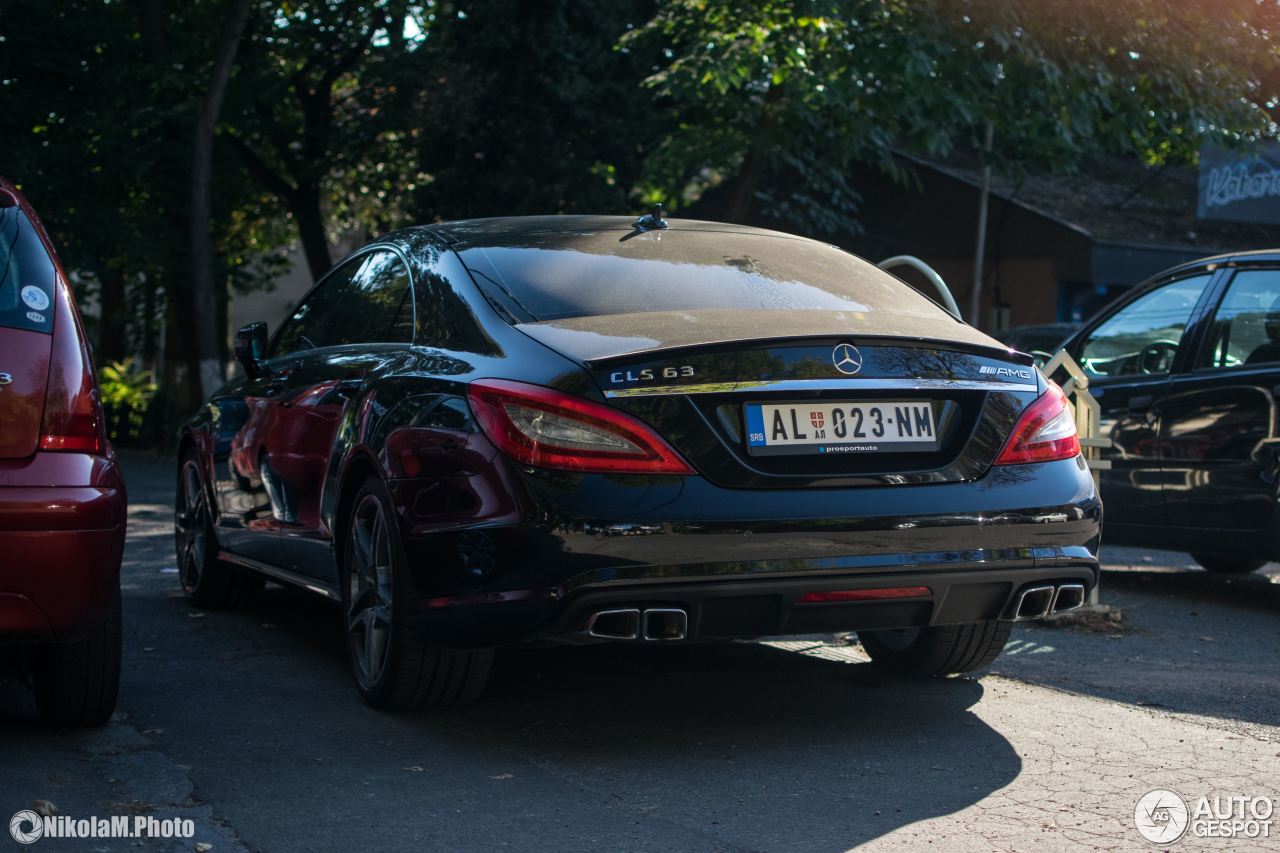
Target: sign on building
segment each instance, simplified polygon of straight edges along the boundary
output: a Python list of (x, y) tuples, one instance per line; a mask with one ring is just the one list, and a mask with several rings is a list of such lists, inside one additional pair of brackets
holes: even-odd
[(1252, 149), (1231, 150), (1208, 144), (1201, 150), (1197, 218), (1272, 224), (1280, 224), (1280, 143), (1267, 143)]

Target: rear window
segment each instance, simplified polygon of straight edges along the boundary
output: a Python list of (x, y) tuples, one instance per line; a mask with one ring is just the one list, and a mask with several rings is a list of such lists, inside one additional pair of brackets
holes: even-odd
[(524, 236), (520, 247), (486, 246), (461, 249), (459, 253), (481, 287), (506, 297), (536, 321), (615, 314), (728, 309), (878, 312), (882, 311), (933, 316), (946, 312), (922, 294), (871, 264), (833, 247), (810, 241), (765, 235), (719, 232), (672, 231), (630, 235), (615, 231)]
[(52, 261), (26, 215), (18, 207), (0, 207), (0, 327), (40, 331), (47, 333), (52, 332), (54, 271)]

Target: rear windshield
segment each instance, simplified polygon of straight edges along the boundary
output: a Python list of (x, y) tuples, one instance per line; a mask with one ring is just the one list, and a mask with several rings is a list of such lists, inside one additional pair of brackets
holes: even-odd
[(482, 288), (500, 292), (536, 321), (630, 313), (732, 309), (888, 312), (937, 316), (944, 310), (908, 285), (863, 260), (826, 245), (810, 241), (766, 235), (703, 231), (681, 233), (673, 231), (626, 235), (618, 231), (524, 236), (520, 246), (463, 247), (459, 253)]
[(24, 329), (48, 333), (52, 332), (54, 268), (50, 258), (31, 223), (21, 209), (16, 207), (0, 207), (0, 327)]

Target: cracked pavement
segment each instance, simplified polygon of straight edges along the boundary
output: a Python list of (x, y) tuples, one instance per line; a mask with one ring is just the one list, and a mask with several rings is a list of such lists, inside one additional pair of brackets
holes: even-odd
[[(1280, 795), (1280, 566), (1245, 578), (1211, 577), (1182, 555), (1108, 548), (1102, 599), (1125, 614), (1121, 624), (1098, 629), (1018, 625), (1005, 654), (982, 677), (935, 680), (891, 678), (872, 671), (858, 646), (836, 636), (683, 648), (593, 647), (511, 652), (501, 657), (492, 688), (477, 706), (440, 713), (384, 714), (364, 707), (350, 681), (336, 610), (302, 593), (273, 586), (244, 612), (198, 614), (185, 607), (173, 573), (170, 464), (129, 457), (130, 528), (124, 568), (125, 664), (119, 711), (110, 726), (87, 732), (49, 732), (35, 722), (33, 702), (20, 683), (0, 680), (0, 818), (45, 799), (71, 817), (145, 814), (194, 820), (195, 839), (43, 841), (22, 849), (0, 829), (0, 850), (191, 850), (208, 843), (212, 850), (495, 849), (786, 851), (890, 850), (1151, 849), (1132, 826), (1134, 803), (1151, 788), (1168, 787), (1188, 798), (1216, 794)], [(1280, 848), (1280, 842), (1187, 838), (1178, 850)]]

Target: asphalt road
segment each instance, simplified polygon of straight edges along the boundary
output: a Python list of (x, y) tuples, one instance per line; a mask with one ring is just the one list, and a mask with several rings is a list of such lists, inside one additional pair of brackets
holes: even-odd
[[(45, 799), (69, 816), (146, 815), (192, 819), (197, 835), (188, 840), (39, 840), (29, 850), (364, 850), (544, 850), (835, 851), (851, 848), (964, 850), (1145, 849), (1131, 822), (1136, 799), (1151, 788), (1168, 787), (1188, 797), (1213, 794), (1280, 795), (1280, 568), (1234, 580), (1208, 576), (1181, 555), (1108, 550), (1103, 600), (1121, 611), (1120, 623), (1016, 628), (1006, 654), (981, 679), (897, 679), (874, 673), (857, 645), (834, 637), (681, 649), (582, 648), (507, 653), (485, 700), (469, 709), (406, 715), (378, 713), (361, 704), (348, 673), (337, 614), (329, 604), (273, 586), (248, 611), (201, 614), (185, 606), (172, 571), (171, 467), (134, 458), (126, 465), (132, 500), (124, 576), (125, 666), (119, 713), (109, 726), (91, 732), (50, 732), (37, 725), (31, 698), (19, 683), (0, 681), (0, 818)], [(1187, 839), (1181, 849), (1255, 849), (1280, 843)], [(0, 850), (19, 848), (0, 827)]]

